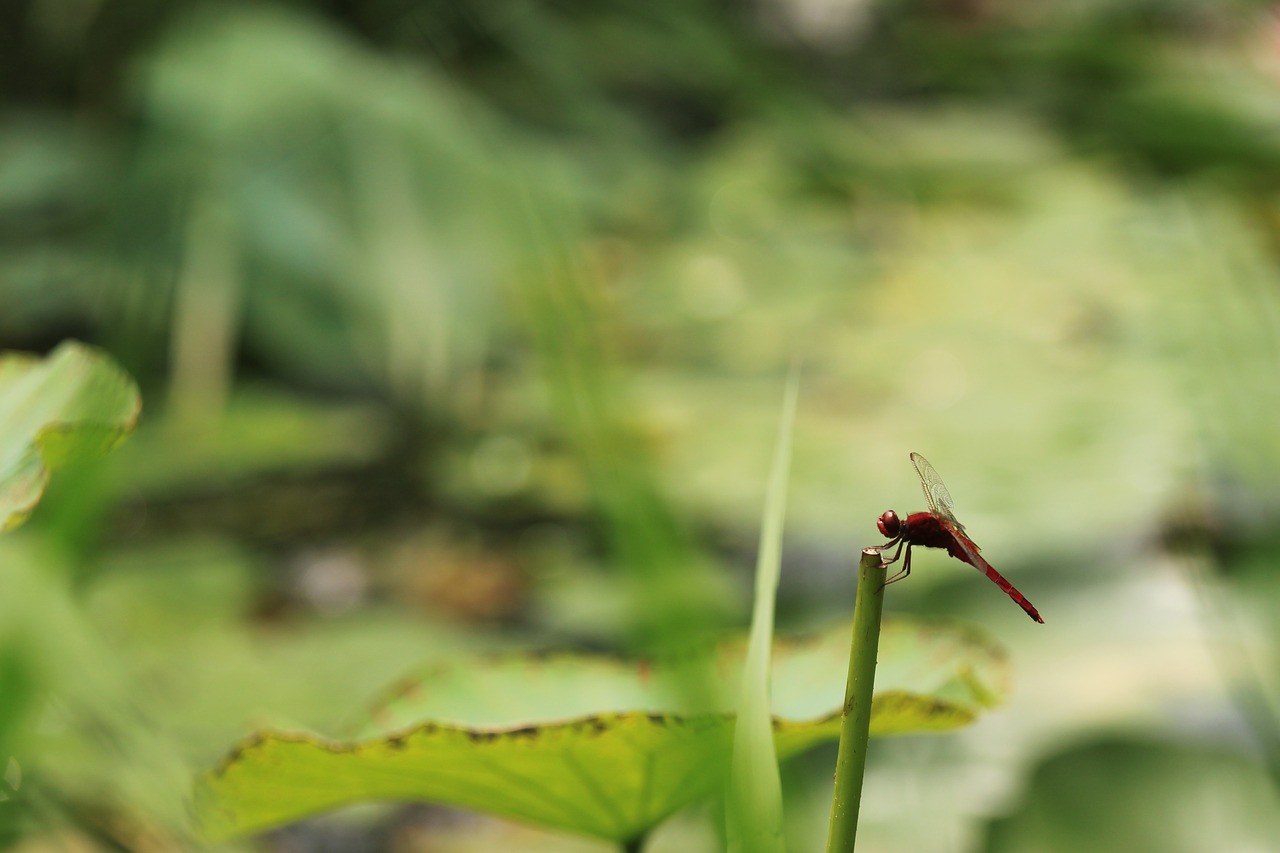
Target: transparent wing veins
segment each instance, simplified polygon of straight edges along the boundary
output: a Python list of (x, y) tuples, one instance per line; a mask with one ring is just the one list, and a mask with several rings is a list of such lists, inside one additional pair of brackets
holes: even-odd
[(913, 452), (910, 457), (920, 479), (926, 502), (931, 512), (951, 522), (963, 532), (964, 528), (955, 517), (952, 499), (937, 470), (921, 455)]

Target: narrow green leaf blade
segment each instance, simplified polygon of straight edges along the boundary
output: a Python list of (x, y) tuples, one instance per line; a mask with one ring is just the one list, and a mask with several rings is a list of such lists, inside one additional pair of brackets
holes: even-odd
[(798, 369), (793, 366), (786, 385), (780, 427), (766, 492), (757, 565), (754, 606), (739, 700), (727, 804), (727, 833), (730, 851), (773, 851), (779, 853), (786, 848), (782, 833), (782, 790), (772, 726), (770, 699), (770, 675), (776, 595), (781, 572), (781, 555), (794, 419), (798, 394)]

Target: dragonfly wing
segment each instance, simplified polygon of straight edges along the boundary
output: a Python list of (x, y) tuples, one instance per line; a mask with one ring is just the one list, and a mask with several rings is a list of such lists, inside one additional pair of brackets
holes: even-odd
[(931, 512), (951, 522), (963, 533), (964, 528), (955, 517), (952, 499), (937, 470), (921, 455), (913, 452), (910, 457), (921, 481), (922, 487), (927, 504)]
[(960, 524), (952, 519), (943, 519), (942, 526), (948, 531), (955, 542), (959, 547), (969, 558), (970, 564), (981, 570), (986, 561), (979, 556), (981, 548), (969, 538)]

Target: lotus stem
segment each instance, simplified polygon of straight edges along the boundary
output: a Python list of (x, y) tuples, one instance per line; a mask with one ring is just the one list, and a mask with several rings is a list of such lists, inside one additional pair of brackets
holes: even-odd
[(852, 641), (832, 804), (827, 853), (852, 853), (854, 848), (869, 737), (874, 679), (883, 609), (885, 573), (879, 548), (865, 548), (860, 559), (853, 622)]

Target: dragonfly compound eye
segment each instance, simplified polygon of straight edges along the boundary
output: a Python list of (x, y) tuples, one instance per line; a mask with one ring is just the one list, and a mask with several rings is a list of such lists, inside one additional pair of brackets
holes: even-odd
[(890, 510), (883, 513), (877, 521), (877, 526), (882, 535), (891, 538), (895, 538), (901, 533), (901, 522), (895, 511)]

